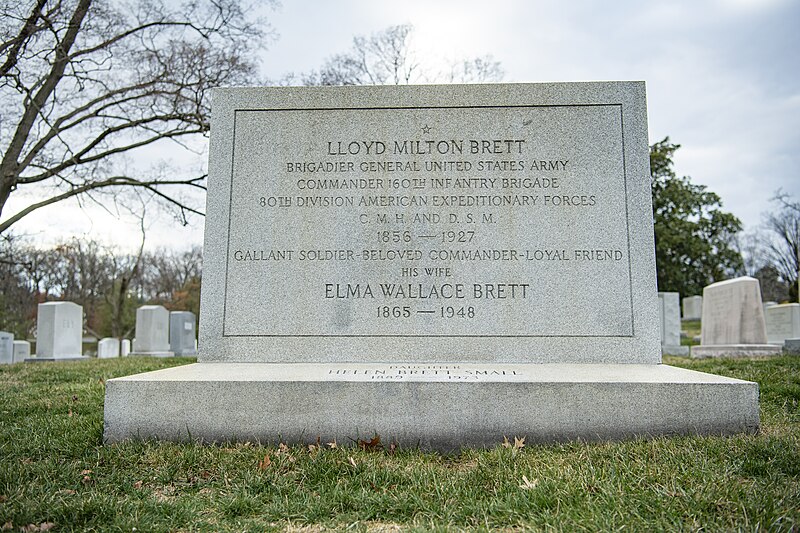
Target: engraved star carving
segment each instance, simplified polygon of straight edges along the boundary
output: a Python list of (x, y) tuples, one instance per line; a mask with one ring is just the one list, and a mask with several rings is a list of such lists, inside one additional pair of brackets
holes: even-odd
[(422, 130), (424, 134), (428, 134), (431, 132), (432, 128), (426, 124), (422, 129)]

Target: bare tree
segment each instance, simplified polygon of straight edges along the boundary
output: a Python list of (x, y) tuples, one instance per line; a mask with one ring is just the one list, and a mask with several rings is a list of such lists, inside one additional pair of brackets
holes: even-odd
[(784, 280), (792, 285), (791, 299), (797, 300), (800, 281), (800, 203), (786, 193), (779, 190), (773, 200), (778, 206), (776, 210), (766, 214), (765, 219), (766, 226), (772, 233), (775, 239), (768, 244), (771, 261)]
[(30, 256), (31, 248), (25, 244), (17, 237), (3, 234), (0, 238), (0, 330), (13, 332), (19, 339), (26, 339), (31, 333), (35, 324), (36, 310), (36, 291), (29, 281), (27, 274), (32, 267), (33, 260)]
[[(301, 76), (301, 80), (304, 85), (371, 85), (445, 82), (454, 83), (492, 82), (501, 80), (504, 74), (499, 62), (488, 56), (454, 62), (447, 73), (434, 74), (433, 65), (425, 65), (419, 60), (420, 54), (416, 52), (413, 43), (413, 26), (408, 24), (391, 26), (368, 37), (362, 36), (355, 36), (350, 51), (334, 55), (327, 60), (320, 69)], [(290, 75), (284, 82), (291, 82), (294, 76)]]
[(446, 77), (446, 81), (450, 83), (474, 83), (497, 82), (502, 80), (504, 76), (504, 72), (501, 66), (500, 62), (496, 61), (490, 54), (485, 56), (453, 62), (449, 72)]
[[(175, 192), (181, 188), (205, 190), (205, 176), (176, 171), (148, 176), (126, 171), (125, 155), (136, 155), (143, 148), (170, 140), (181, 144), (209, 130), (209, 89), (215, 86), (245, 84), (254, 78), (253, 50), (263, 42), (264, 26), (258, 21), (249, 21), (239, 0), (197, 0), (180, 4), (164, 0), (146, 0), (139, 2), (80, 0), (36, 0), (32, 2), (0, 0), (3, 27), (0, 31), (0, 100), (4, 105), (0, 121), (0, 234), (31, 212), (71, 197), (84, 198), (100, 191), (115, 193), (130, 187), (146, 189), (175, 209), (185, 224), (188, 213), (202, 214), (198, 206), (188, 203)], [(15, 213), (4, 213), (8, 198), (38, 186), (36, 198)]]

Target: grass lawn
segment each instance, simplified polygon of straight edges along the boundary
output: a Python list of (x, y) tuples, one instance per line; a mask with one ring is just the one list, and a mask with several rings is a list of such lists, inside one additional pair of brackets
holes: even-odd
[(750, 530), (797, 531), (800, 527), (800, 358), (695, 361), (687, 358), (667, 357), (665, 363), (760, 382), (762, 430), (757, 436), (663, 438), (615, 443), (579, 443), (471, 450), (451, 456), (402, 449), (371, 451), (344, 447), (264, 447), (251, 443), (208, 446), (154, 442), (135, 442), (102, 446), (104, 383), (108, 378), (188, 363), (191, 359), (171, 360), (132, 358), (51, 364), (21, 364), (0, 368), (0, 529), (15, 531), (236, 531), (350, 529), (355, 531), (537, 529), (598, 531), (625, 528), (632, 530)]

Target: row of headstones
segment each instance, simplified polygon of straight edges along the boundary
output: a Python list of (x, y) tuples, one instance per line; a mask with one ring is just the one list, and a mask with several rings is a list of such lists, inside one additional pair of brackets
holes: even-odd
[[(103, 358), (133, 355), (168, 357), (193, 355), (197, 354), (195, 315), (187, 311), (169, 312), (163, 306), (149, 305), (137, 308), (136, 323), (136, 333), (131, 350), (130, 341), (106, 337), (98, 342), (98, 357)], [(31, 357), (29, 341), (15, 341), (12, 333), (0, 332), (0, 365), (24, 361), (44, 361), (85, 359), (82, 353), (82, 339), (83, 307), (71, 302), (49, 302), (38, 305), (36, 355)]]
[[(764, 302), (763, 307), (766, 330), (767, 342), (771, 344), (783, 344), (787, 340), (800, 338), (800, 303), (779, 304), (775, 302)], [(682, 320), (700, 320), (702, 316), (702, 296), (683, 297), (682, 304)]]
[[(763, 306), (767, 340), (771, 344), (783, 344), (786, 340), (800, 338), (800, 303), (779, 304), (775, 302), (764, 302)], [(690, 296), (682, 299), (682, 320), (701, 320), (703, 296)]]
[[(703, 296), (691, 296), (683, 299), (683, 320), (701, 319), (701, 344), (690, 349), (693, 357), (748, 355), (768, 355), (780, 353), (782, 349), (788, 353), (797, 353), (800, 348), (800, 303), (778, 305), (773, 303), (762, 305), (759, 280), (749, 277), (742, 277), (712, 284), (704, 288)], [(678, 293), (659, 293), (662, 348), (663, 354), (686, 355), (690, 348), (680, 345), (680, 333), (681, 317)]]

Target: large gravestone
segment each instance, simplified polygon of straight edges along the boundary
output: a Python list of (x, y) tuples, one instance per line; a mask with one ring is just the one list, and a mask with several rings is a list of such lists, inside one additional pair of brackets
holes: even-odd
[(197, 355), (196, 344), (196, 318), (194, 313), (187, 311), (174, 311), (170, 313), (170, 348), (176, 356), (192, 356)]
[(691, 296), (683, 298), (682, 303), (682, 320), (700, 320), (702, 316), (702, 296)]
[(2, 331), (0, 331), (0, 364), (12, 364), (14, 361), (14, 337), (13, 333)]
[(661, 344), (662, 354), (677, 355), (689, 355), (689, 346), (681, 346), (680, 335), (681, 320), (680, 309), (680, 295), (676, 292), (659, 292), (658, 295), (659, 300)]
[(70, 302), (47, 302), (38, 305), (37, 316), (36, 356), (25, 361), (32, 362), (82, 360), (88, 358), (82, 355), (83, 309), (80, 305)]
[(780, 354), (781, 346), (768, 344), (759, 280), (751, 277), (740, 277), (734, 279), (718, 282), (705, 287), (703, 293), (703, 309), (701, 327), (701, 345), (691, 347), (691, 355), (698, 358), (709, 357), (763, 356)]
[(500, 443), (505, 435), (527, 436), (531, 440), (621, 438), (639, 435), (755, 431), (759, 423), (757, 384), (661, 365), (652, 222), (644, 83), (607, 83), (389, 87), (220, 89), (214, 95), (198, 363), (106, 382), (105, 440), (116, 441), (130, 437), (307, 441), (379, 436), (405, 445), (444, 449)]
[(788, 339), (800, 338), (800, 303), (791, 303), (771, 306), (764, 308), (767, 337), (769, 343), (781, 345)]
[(161, 305), (145, 305), (137, 309), (135, 330), (136, 334), (131, 351), (128, 355), (163, 357), (171, 357), (175, 354), (170, 350), (169, 335), (169, 312)]

